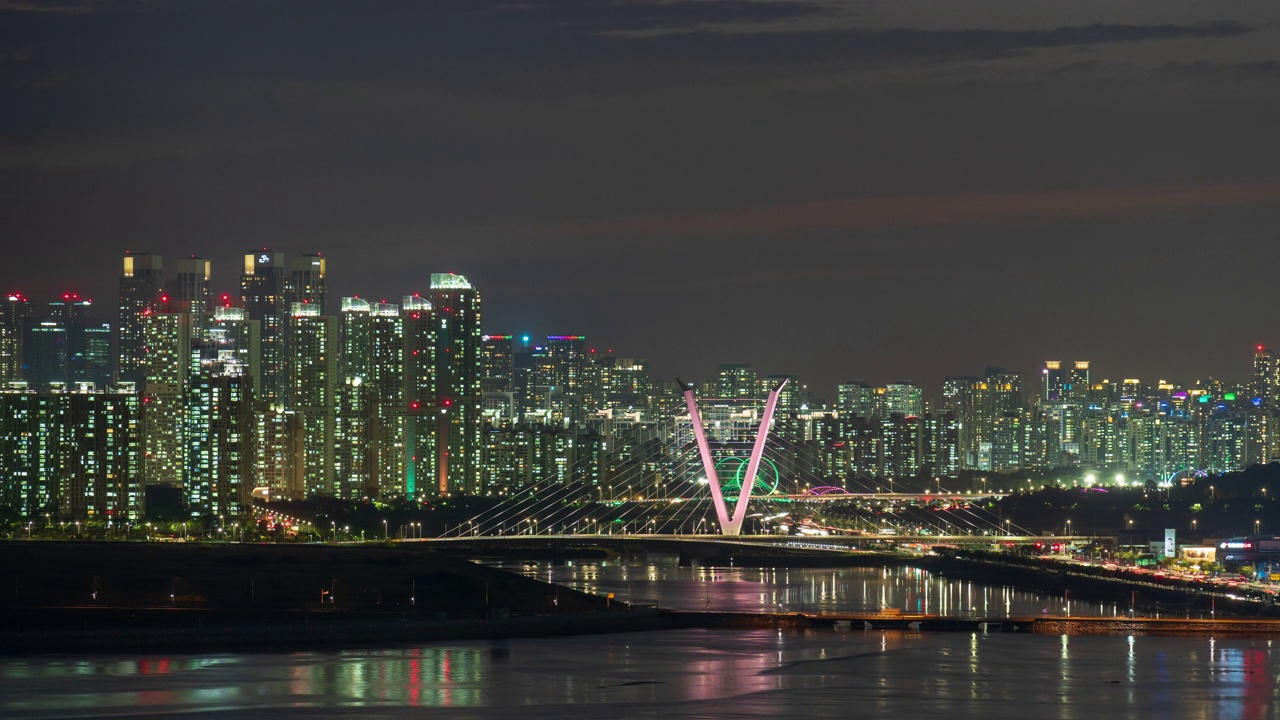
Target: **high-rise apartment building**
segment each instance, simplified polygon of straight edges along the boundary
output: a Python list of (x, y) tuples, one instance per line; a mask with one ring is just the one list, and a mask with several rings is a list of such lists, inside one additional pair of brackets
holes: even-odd
[(50, 302), (44, 315), (26, 318), (22, 340), (23, 358), (23, 375), (33, 389), (39, 391), (82, 383), (91, 383), (103, 389), (112, 383), (111, 324), (90, 316), (92, 302), (75, 294), (68, 293)]
[(288, 337), (284, 346), (288, 349), (289, 391), (285, 401), (286, 407), (298, 413), (302, 427), (303, 461), (303, 481), (307, 495), (337, 495), (339, 490), (334, 481), (334, 451), (336, 399), (338, 376), (338, 330), (336, 318), (322, 314), (320, 304), (294, 302), (287, 325)]
[[(207, 323), (208, 318), (214, 307), (210, 284), (211, 274), (211, 261), (193, 255), (189, 257), (178, 259), (175, 263), (176, 276), (166, 283), (166, 294), (170, 299), (189, 303), (191, 309), (193, 328), (203, 328)], [(193, 332), (193, 337), (200, 334)]]
[(441, 493), (438, 469), (437, 433), (443, 408), (437, 406), (437, 371), (436, 366), (437, 338), (433, 304), (428, 300), (416, 294), (404, 297), (401, 306), (404, 348), (404, 364), (403, 368), (404, 454), (405, 492), (408, 497), (420, 497)]
[(906, 417), (913, 416), (918, 417), (924, 414), (923, 391), (919, 386), (912, 382), (903, 381), (885, 385), (884, 400), (885, 414), (891, 415), (896, 414)]
[(1255, 348), (1253, 363), (1253, 384), (1252, 388), (1253, 396), (1262, 399), (1262, 407), (1277, 409), (1280, 404), (1280, 371), (1271, 350), (1264, 345), (1259, 344)]
[(1087, 400), (1090, 392), (1090, 361), (1075, 361), (1067, 376), (1067, 382), (1064, 388), (1066, 399), (1077, 401)]
[(585, 373), (586, 357), (585, 336), (548, 336), (545, 343), (535, 347), (532, 353), (525, 398), (525, 415), (539, 418), (544, 423), (560, 423), (581, 419), (582, 378)]
[(0, 387), (24, 379), (23, 368), (23, 342), (24, 326), (31, 313), (31, 305), (26, 297), (19, 293), (11, 293), (4, 299), (0, 299), (0, 354)]
[(758, 386), (758, 379), (756, 371), (748, 363), (721, 363), (718, 368), (717, 397), (726, 399), (733, 398), (747, 399), (757, 397)]
[(1065, 399), (1064, 390), (1066, 383), (1066, 378), (1061, 361), (1045, 361), (1045, 367), (1042, 371), (1042, 378), (1041, 399), (1045, 402), (1058, 402)]
[(482, 339), (481, 358), (481, 384), (483, 393), (509, 393), (513, 391), (514, 358), (513, 335), (484, 335)]
[(185, 423), (186, 387), (192, 364), (191, 314), (189, 304), (170, 300), (159, 304), (145, 313), (143, 320), (143, 383), (140, 389), (143, 396), (143, 415), (145, 434), (145, 477), (147, 482), (181, 487), (184, 483), (186, 466)]
[[(339, 459), (339, 482), (355, 487), (354, 478), (367, 470), (361, 496), (400, 497), (407, 495), (405, 443), (406, 420), (405, 405), (405, 327), (398, 305), (384, 303), (373, 303), (357, 298), (343, 298), (339, 326), (341, 354), (337, 441), (344, 454)], [(343, 466), (350, 466), (349, 477), (343, 477)], [(357, 443), (365, 443), (367, 453), (356, 447)]]
[(869, 418), (875, 415), (877, 402), (875, 389), (863, 381), (851, 380), (841, 384), (837, 388), (837, 410), (841, 418), (847, 419), (858, 418)]
[(253, 489), (257, 485), (256, 422), (251, 381), (248, 377), (224, 366), (224, 370), (194, 375), (189, 380), (184, 411), (187, 467), (184, 476), (183, 492), (188, 512), (194, 517), (238, 517), (249, 511)]
[(144, 343), (143, 331), (144, 315), (158, 301), (163, 289), (163, 262), (161, 256), (147, 253), (125, 255), (122, 264), (122, 273), (119, 279), (118, 332), (116, 340), (117, 354), (117, 376), (119, 380), (134, 383), (140, 387), (145, 378), (143, 367)]
[(279, 403), (284, 401), (290, 389), (288, 373), (286, 345), (290, 307), (284, 254), (264, 249), (260, 251), (245, 254), (241, 285), (241, 306), (249, 319), (259, 322), (261, 387), (258, 396), (260, 401), (267, 403)]
[(141, 520), (144, 504), (139, 396), (112, 388), (42, 392), (14, 389), (0, 391), (0, 501), (28, 518), (44, 514), (67, 519), (88, 519), (119, 523)]
[(431, 276), (431, 300), (436, 338), (436, 406), (440, 412), (437, 440), (437, 492), (481, 494), (481, 413), (482, 405), (480, 351), (482, 342), (481, 321), (481, 294), (464, 276), (451, 273), (436, 273)]
[(219, 306), (214, 309), (205, 332), (205, 346), (211, 349), (214, 359), (223, 366), (221, 372), (232, 372), (231, 367), (235, 367), (234, 374), (245, 376), (249, 379), (254, 399), (257, 400), (262, 385), (261, 368), (261, 334), (259, 321), (249, 319), (243, 308)]
[(313, 304), (319, 306), (323, 315), (327, 309), (327, 259), (320, 254), (304, 254), (290, 257), (288, 261), (288, 271), (286, 299), (290, 304), (295, 303)]

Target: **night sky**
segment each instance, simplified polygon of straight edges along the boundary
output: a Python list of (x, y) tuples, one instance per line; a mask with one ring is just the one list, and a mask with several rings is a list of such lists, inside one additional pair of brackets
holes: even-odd
[(708, 377), (720, 361), (749, 361), (762, 372), (798, 372), (818, 396), (833, 398), (837, 381), (914, 379), (935, 394), (944, 374), (978, 374), (988, 364), (1035, 373), (1044, 359), (1092, 359), (1095, 377), (1192, 380), (1206, 375), (1245, 378), (1254, 342), (1280, 343), (1280, 3), (1159, 0), (888, 0), (837, 2), (510, 0), (69, 1), (0, 3), (0, 238), (5, 254), (0, 287), (40, 299), (68, 289), (92, 295), (112, 317), (119, 256), (127, 249), (212, 258), (216, 290), (237, 292), (239, 255), (253, 246), (329, 255), (331, 302), (350, 293), (391, 299), (428, 286), (429, 272), (465, 273), (483, 291), (486, 332), (587, 335), (592, 345), (648, 360), (659, 376)]

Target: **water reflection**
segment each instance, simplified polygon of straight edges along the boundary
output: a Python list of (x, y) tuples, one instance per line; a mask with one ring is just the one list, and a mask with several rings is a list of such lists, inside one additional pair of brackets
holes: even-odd
[(942, 577), (918, 568), (775, 569), (771, 568), (680, 567), (676, 556), (634, 564), (622, 562), (572, 562), (559, 567), (546, 563), (512, 563), (499, 565), (505, 569), (598, 594), (613, 593), (618, 600), (686, 610), (736, 610), (750, 612), (876, 612), (887, 607), (911, 614), (930, 614), (966, 617), (997, 617), (1051, 615), (1115, 616), (1121, 612), (1116, 603), (1083, 602), (1077, 599), (1053, 597), (1008, 587), (996, 587)]
[[(891, 718), (1089, 717), (1093, 720), (1140, 717), (1276, 717), (1279, 659), (1270, 641), (1250, 638), (1062, 637), (996, 633), (948, 633), (797, 631), (708, 631), (692, 630), (576, 638), (482, 642), (349, 652), (243, 655), (0, 659), (0, 718), (47, 718), (210, 713), (236, 718), (275, 718), (305, 713), (315, 717), (411, 717), (435, 707), (459, 718), (556, 718), (579, 716), (662, 718), (693, 716), (844, 718), (852, 714)], [(805, 589), (819, 592), (825, 575), (806, 578)]]
[[(13, 711), (33, 712), (55, 708), (85, 710), (97, 709), (150, 708), (156, 712), (175, 707), (192, 706), (213, 710), (275, 701), (292, 706), (337, 703), (353, 707), (384, 704), (445, 707), (474, 705), (483, 697), (485, 669), (501, 657), (480, 648), (425, 647), (316, 654), (166, 658), (147, 657), (125, 661), (25, 659), (0, 663), (0, 682), (7, 686), (46, 686), (62, 688), (58, 693), (12, 701), (6, 706)], [(112, 687), (111, 678), (144, 685), (136, 690), (103, 692), (99, 689)], [(254, 677), (251, 684), (244, 683), (246, 674)]]

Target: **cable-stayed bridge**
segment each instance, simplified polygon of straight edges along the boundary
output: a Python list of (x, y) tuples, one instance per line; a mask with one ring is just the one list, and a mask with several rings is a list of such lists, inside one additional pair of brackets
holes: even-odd
[[(524, 488), (469, 520), (447, 527), (439, 539), (495, 537), (612, 538), (626, 536), (679, 539), (735, 536), (780, 538), (775, 543), (797, 536), (840, 545), (864, 545), (870, 541), (944, 543), (1046, 541), (989, 510), (986, 504), (1005, 495), (1001, 491), (951, 490), (935, 478), (928, 492), (907, 490), (907, 484), (894, 478), (852, 475), (838, 479), (813, 471), (815, 444), (795, 439), (795, 433), (776, 432), (778, 425), (791, 421), (772, 416), (782, 384), (772, 390), (766, 401), (698, 401), (686, 384), (683, 405), (671, 410), (646, 454), (619, 457), (605, 477), (586, 482), (571, 467), (567, 479), (547, 479)], [(1066, 527), (1060, 537), (1073, 537)]]

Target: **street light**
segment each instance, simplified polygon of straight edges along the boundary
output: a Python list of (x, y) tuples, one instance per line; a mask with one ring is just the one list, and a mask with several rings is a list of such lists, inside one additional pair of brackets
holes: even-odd
[(382, 523), (384, 526), (384, 541), (388, 539), (388, 521), (383, 518)]
[(1255, 535), (1261, 534), (1260, 533), (1260, 521), (1259, 519), (1255, 519), (1254, 523), (1255, 529)]

